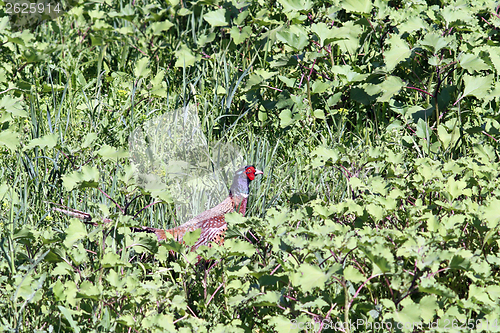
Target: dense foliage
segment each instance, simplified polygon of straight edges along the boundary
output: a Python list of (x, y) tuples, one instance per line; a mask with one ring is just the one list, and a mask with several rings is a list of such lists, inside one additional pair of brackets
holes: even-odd
[[(270, 1), (131, 1), (96, 0), (67, 4), (65, 14), (24, 31), (14, 29), (4, 8), (0, 10), (0, 230), (0, 330), (10, 332), (51, 332), (278, 331), (410, 332), (423, 331), (500, 331), (500, 230), (499, 149), (500, 122), (500, 11), (495, 1), (274, 0)], [(237, 144), (245, 152), (247, 161), (266, 171), (263, 179), (253, 182), (247, 217), (228, 215), (230, 230), (224, 247), (202, 248), (192, 253), (187, 246), (170, 241), (159, 244), (151, 234), (131, 233), (130, 226), (168, 227), (177, 224), (169, 193), (151, 193), (137, 187), (128, 158), (128, 136), (149, 118), (186, 105), (196, 105), (206, 138)], [(53, 201), (114, 222), (92, 226), (52, 211)], [(185, 243), (192, 244), (196, 235), (189, 235)]]

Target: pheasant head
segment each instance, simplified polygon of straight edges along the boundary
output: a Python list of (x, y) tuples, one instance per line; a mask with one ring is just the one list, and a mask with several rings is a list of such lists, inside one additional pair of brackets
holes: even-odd
[(239, 169), (235, 172), (235, 174), (232, 185), (230, 189), (230, 196), (235, 196), (240, 197), (247, 198), (249, 194), (249, 183), (255, 179), (256, 175), (263, 174), (263, 172), (250, 165), (251, 166), (246, 166)]

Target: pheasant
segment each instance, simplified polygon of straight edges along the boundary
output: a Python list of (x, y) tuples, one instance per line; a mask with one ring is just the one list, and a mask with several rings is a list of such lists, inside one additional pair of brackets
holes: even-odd
[(249, 194), (249, 183), (255, 179), (256, 175), (263, 174), (263, 172), (250, 165), (241, 168), (236, 171), (229, 193), (229, 196), (218, 205), (200, 214), (181, 225), (174, 228), (165, 230), (147, 227), (137, 228), (134, 231), (141, 231), (153, 233), (156, 235), (159, 241), (165, 240), (167, 233), (171, 234), (175, 240), (181, 241), (186, 232), (191, 232), (201, 228), (201, 233), (197, 241), (191, 248), (192, 251), (203, 245), (208, 245), (212, 242), (222, 245), (224, 242), (224, 235), (227, 228), (227, 224), (225, 220), (225, 215), (230, 212), (239, 211), (240, 214), (244, 215), (246, 210), (247, 201)]

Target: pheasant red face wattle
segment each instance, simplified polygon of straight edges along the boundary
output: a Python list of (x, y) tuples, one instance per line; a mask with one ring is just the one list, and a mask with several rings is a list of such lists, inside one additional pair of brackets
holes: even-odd
[(255, 169), (256, 168), (252, 166), (248, 166), (245, 171), (248, 178), (252, 181), (254, 180), (256, 175), (261, 174), (263, 174), (263, 172), (259, 170)]

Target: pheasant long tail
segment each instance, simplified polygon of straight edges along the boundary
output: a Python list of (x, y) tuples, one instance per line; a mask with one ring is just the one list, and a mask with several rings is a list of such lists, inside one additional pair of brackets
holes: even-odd
[[(45, 202), (56, 206), (58, 207), (52, 207), (52, 211), (57, 211), (67, 215), (73, 217), (80, 219), (82, 222), (96, 226), (99, 224), (97, 222), (93, 222), (92, 216), (88, 213), (76, 210), (60, 204), (52, 202)], [(106, 218), (102, 218), (102, 222), (104, 223), (108, 223), (113, 222), (113, 220)]]

